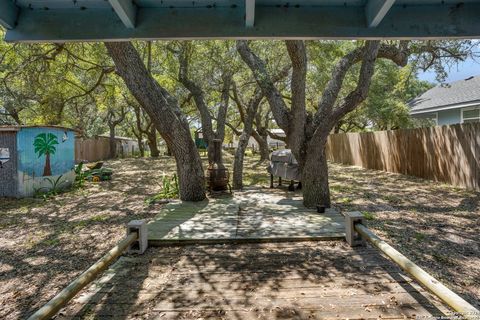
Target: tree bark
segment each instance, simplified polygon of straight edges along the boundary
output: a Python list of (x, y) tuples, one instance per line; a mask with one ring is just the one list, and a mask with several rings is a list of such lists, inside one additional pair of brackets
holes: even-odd
[[(252, 132), (254, 120), (256, 114), (260, 103), (263, 98), (263, 95), (260, 90), (256, 90), (253, 98), (249, 102), (247, 109), (246, 114), (244, 114), (244, 128), (240, 137), (238, 145), (235, 154), (233, 170), (233, 189), (239, 190), (243, 188), (243, 168), (245, 151)], [(239, 109), (243, 106), (238, 105)]]
[(191, 136), (187, 119), (180, 109), (176, 100), (150, 75), (138, 53), (132, 44), (128, 42), (106, 42), (105, 45), (116, 66), (118, 74), (122, 77), (129, 90), (153, 121), (157, 130), (165, 141), (175, 158), (176, 162), (180, 192), (180, 198), (185, 201), (200, 201), (205, 199), (205, 179), (201, 159)]
[(109, 141), (110, 155), (110, 159), (115, 159), (117, 155), (116, 152), (117, 151), (116, 149), (115, 130), (115, 126), (109, 124)]
[[(325, 147), (328, 135), (338, 121), (347, 113), (353, 110), (366, 98), (374, 69), (375, 59), (379, 56), (386, 57), (398, 63), (406, 63), (406, 57), (399, 49), (392, 46), (383, 46), (380, 51), (380, 41), (367, 41), (363, 47), (356, 48), (346, 55), (337, 63), (322, 95), (318, 109), (314, 116), (307, 114), (305, 100), (307, 61), (305, 44), (301, 41), (285, 41), (293, 69), (290, 87), (291, 93), (291, 109), (288, 108), (280, 91), (276, 88), (272, 79), (268, 73), (264, 62), (252, 52), (246, 41), (237, 41), (237, 49), (242, 59), (252, 71), (257, 83), (267, 98), (276, 122), (286, 133), (287, 146), (291, 148), (302, 173), (302, 185), (304, 204), (308, 207), (319, 205), (330, 206), (330, 196), (328, 188), (328, 170), (325, 152)], [(337, 99), (345, 77), (352, 66), (361, 61), (362, 63), (356, 88), (348, 94), (336, 108)]]
[(137, 138), (137, 142), (139, 147), (140, 157), (145, 157), (145, 150), (144, 146), (143, 141), (141, 138)]
[(329, 190), (328, 169), (328, 165), (325, 153), (325, 144), (323, 143), (314, 146), (310, 146), (306, 154), (304, 164), (301, 169), (302, 177), (302, 189), (304, 201), (303, 202), (306, 207), (315, 207), (318, 205), (322, 205), (327, 208), (331, 206), (331, 203)]
[(178, 73), (179, 82), (189, 91), (193, 98), (196, 106), (199, 112), (201, 121), (203, 138), (207, 143), (207, 151), (209, 163), (213, 162), (214, 154), (213, 140), (218, 139), (224, 141), (226, 117), (229, 101), (229, 92), (232, 76), (231, 70), (223, 71), (222, 78), (223, 82), (220, 105), (216, 121), (217, 125), (215, 130), (213, 129), (212, 116), (205, 97), (205, 93), (201, 86), (189, 77), (189, 72), (190, 62), (189, 51), (192, 49), (191, 42), (184, 42), (183, 45), (179, 51), (172, 50), (177, 56), (179, 63), (179, 75)]
[(253, 138), (256, 140), (259, 146), (260, 156), (260, 162), (264, 161), (269, 160), (270, 150), (268, 143), (268, 132), (263, 135), (262, 135), (257, 131), (259, 130), (253, 130), (252, 133)]
[(147, 136), (148, 138), (148, 142), (150, 150), (150, 156), (155, 158), (159, 157), (160, 152), (159, 151), (157, 143), (157, 132), (155, 126), (152, 125), (149, 132)]

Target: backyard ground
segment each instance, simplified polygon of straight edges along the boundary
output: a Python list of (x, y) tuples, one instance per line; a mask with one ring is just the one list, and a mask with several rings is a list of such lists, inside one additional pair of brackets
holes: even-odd
[[(132, 219), (143, 218), (154, 218), (162, 204), (147, 205), (146, 199), (160, 191), (162, 175), (173, 175), (175, 165), (171, 158), (162, 157), (158, 159), (122, 159), (108, 162), (108, 166), (114, 169), (114, 179), (108, 182), (88, 183), (84, 188), (68, 192), (50, 199), (0, 200), (0, 319), (23, 319), (44, 303), (90, 265), (123, 237), (125, 224)], [(359, 210), (365, 214), (369, 227), (407, 256), (476, 306), (480, 307), (480, 238), (478, 234), (480, 197), (477, 193), (411, 177), (339, 165), (331, 164), (330, 169), (333, 203), (342, 210)], [(256, 158), (250, 157), (247, 162), (245, 178), (247, 185), (268, 186), (269, 178), (265, 170), (265, 164), (257, 164)], [(225, 154), (226, 161), (231, 162), (231, 155)]]

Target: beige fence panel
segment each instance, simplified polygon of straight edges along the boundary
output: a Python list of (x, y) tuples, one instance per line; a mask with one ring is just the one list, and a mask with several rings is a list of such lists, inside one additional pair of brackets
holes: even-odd
[(332, 134), (329, 138), (326, 150), (327, 156), (330, 161), (372, 169), (405, 174), (447, 183), (476, 190), (480, 188), (478, 180), (480, 176), (479, 164), (480, 150), (479, 146), (480, 140), (480, 124), (465, 124), (461, 125), (439, 126), (429, 128), (409, 129), (373, 132)]
[(104, 160), (109, 158), (110, 152), (109, 139), (105, 137), (93, 137), (95, 138), (84, 139), (80, 138), (76, 139), (75, 146), (75, 160), (78, 162), (84, 160), (91, 162), (93, 161)]

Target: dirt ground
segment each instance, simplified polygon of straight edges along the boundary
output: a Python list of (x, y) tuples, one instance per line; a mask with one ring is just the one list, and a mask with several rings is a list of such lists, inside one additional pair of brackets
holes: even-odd
[[(146, 205), (145, 199), (161, 190), (161, 176), (173, 174), (175, 166), (171, 158), (155, 159), (125, 159), (110, 161), (106, 165), (114, 169), (114, 180), (95, 184), (89, 182), (85, 188), (68, 192), (45, 201), (40, 199), (0, 200), (0, 319), (23, 319), (47, 301), (112, 247), (125, 233), (124, 226), (130, 219), (151, 218), (158, 213), (161, 205)], [(343, 210), (360, 210), (366, 215), (369, 227), (407, 256), (476, 306), (480, 308), (480, 238), (478, 234), (480, 194), (432, 182), (405, 176), (332, 164), (330, 168), (332, 196), (334, 204)], [(260, 164), (250, 157), (245, 174), (246, 185), (251, 184), (268, 186), (269, 178), (265, 171), (265, 164)], [(231, 156), (225, 155), (226, 161), (231, 161)]]
[(406, 256), (475, 306), (480, 308), (480, 206), (480, 197), (479, 193), (413, 177), (335, 164), (330, 164), (330, 185), (333, 201), (342, 211), (359, 210), (366, 216), (368, 227)]

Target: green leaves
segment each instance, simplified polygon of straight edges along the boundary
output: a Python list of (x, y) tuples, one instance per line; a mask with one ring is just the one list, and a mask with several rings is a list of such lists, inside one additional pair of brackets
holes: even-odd
[(56, 153), (56, 147), (54, 146), (59, 144), (57, 137), (54, 134), (50, 133), (42, 133), (40, 134), (39, 134), (35, 137), (33, 145), (35, 149), (35, 153), (38, 153), (38, 157), (41, 157), (43, 155), (48, 155), (46, 154), (52, 155)]

